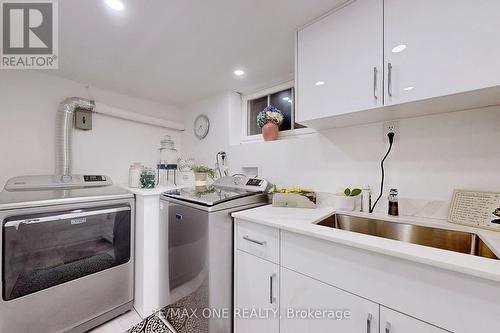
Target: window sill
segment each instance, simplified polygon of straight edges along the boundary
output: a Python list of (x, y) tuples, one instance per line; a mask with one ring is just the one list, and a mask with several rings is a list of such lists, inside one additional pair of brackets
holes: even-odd
[[(309, 128), (303, 128), (299, 129), (296, 129), (284, 131), (279, 133), (278, 141), (279, 140), (285, 140), (297, 138), (299, 137), (311, 135), (317, 133), (317, 131), (313, 129)], [(242, 138), (240, 144), (255, 143), (261, 142), (265, 142), (261, 134), (256, 134), (258, 135), (252, 135)]]

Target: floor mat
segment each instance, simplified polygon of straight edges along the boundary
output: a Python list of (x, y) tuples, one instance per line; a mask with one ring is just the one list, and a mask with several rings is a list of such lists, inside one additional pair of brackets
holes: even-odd
[(164, 323), (155, 315), (151, 315), (151, 316), (147, 318), (143, 321), (137, 325), (125, 332), (128, 333), (172, 333)]
[[(208, 304), (208, 288), (206, 280), (199, 288), (189, 295), (181, 299), (177, 302), (160, 310), (161, 313), (178, 333), (208, 333), (208, 319), (204, 318), (201, 313), (202, 309), (206, 308)], [(127, 333), (173, 333), (155, 314), (150, 316), (143, 321), (126, 332)], [(195, 310), (197, 316), (191, 316), (193, 310)]]

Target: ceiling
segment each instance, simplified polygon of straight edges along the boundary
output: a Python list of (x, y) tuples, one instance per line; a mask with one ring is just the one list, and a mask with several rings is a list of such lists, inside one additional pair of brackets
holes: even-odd
[[(250, 92), (292, 79), (294, 68), (294, 30), (346, 0), (122, 0), (126, 8), (121, 12), (114, 11), (106, 6), (103, 0), (59, 0), (59, 70), (53, 74), (114, 91), (163, 103), (183, 105), (224, 90)], [(232, 72), (237, 68), (243, 68), (247, 74), (241, 78), (236, 78)]]

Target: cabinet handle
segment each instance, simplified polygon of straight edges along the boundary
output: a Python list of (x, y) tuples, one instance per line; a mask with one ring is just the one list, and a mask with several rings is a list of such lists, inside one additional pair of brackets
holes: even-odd
[(250, 242), (263, 246), (267, 244), (266, 243), (265, 241), (260, 241), (253, 239), (246, 235), (242, 237), (244, 238), (243, 239)]
[(373, 317), (374, 316), (370, 313), (369, 312), (367, 319), (367, 333), (371, 333), (371, 325)]
[(392, 329), (390, 322), (386, 322), (385, 333), (390, 333), (391, 331), (391, 327)]
[(392, 69), (393, 67), (391, 63), (388, 63), (388, 94), (391, 98), (392, 96)]
[(274, 296), (273, 283), (273, 281), (276, 276), (276, 274), (272, 274), (270, 277), (270, 300), (269, 298), (270, 304), (273, 304), (276, 299)]
[(374, 80), (373, 84), (374, 90), (374, 97), (377, 101), (378, 97), (377, 92), (377, 78), (378, 72), (377, 67), (375, 67), (373, 68), (374, 76)]

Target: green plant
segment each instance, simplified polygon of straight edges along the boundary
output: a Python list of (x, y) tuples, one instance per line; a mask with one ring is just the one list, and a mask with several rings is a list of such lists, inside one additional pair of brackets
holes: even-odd
[(197, 165), (199, 166), (194, 166), (190, 169), (195, 173), (206, 173), (211, 179), (215, 179), (216, 175), (216, 173), (214, 169), (201, 165)]
[(305, 197), (309, 199), (311, 202), (316, 203), (316, 193), (313, 191), (308, 189), (304, 189), (296, 186), (294, 187), (284, 188), (280, 189), (275, 185), (273, 185), (273, 186), (269, 192), (271, 194), (279, 193), (286, 194), (297, 194)]
[(292, 187), (279, 189), (276, 185), (275, 185), (274, 184), (270, 191), (270, 193), (293, 193), (302, 195), (306, 196), (309, 195), (314, 194), (314, 192), (310, 190), (301, 188), (299, 187)]
[(360, 195), (362, 192), (362, 190), (358, 188), (351, 189), (347, 188), (346, 188), (343, 193), (346, 196), (354, 197)]

